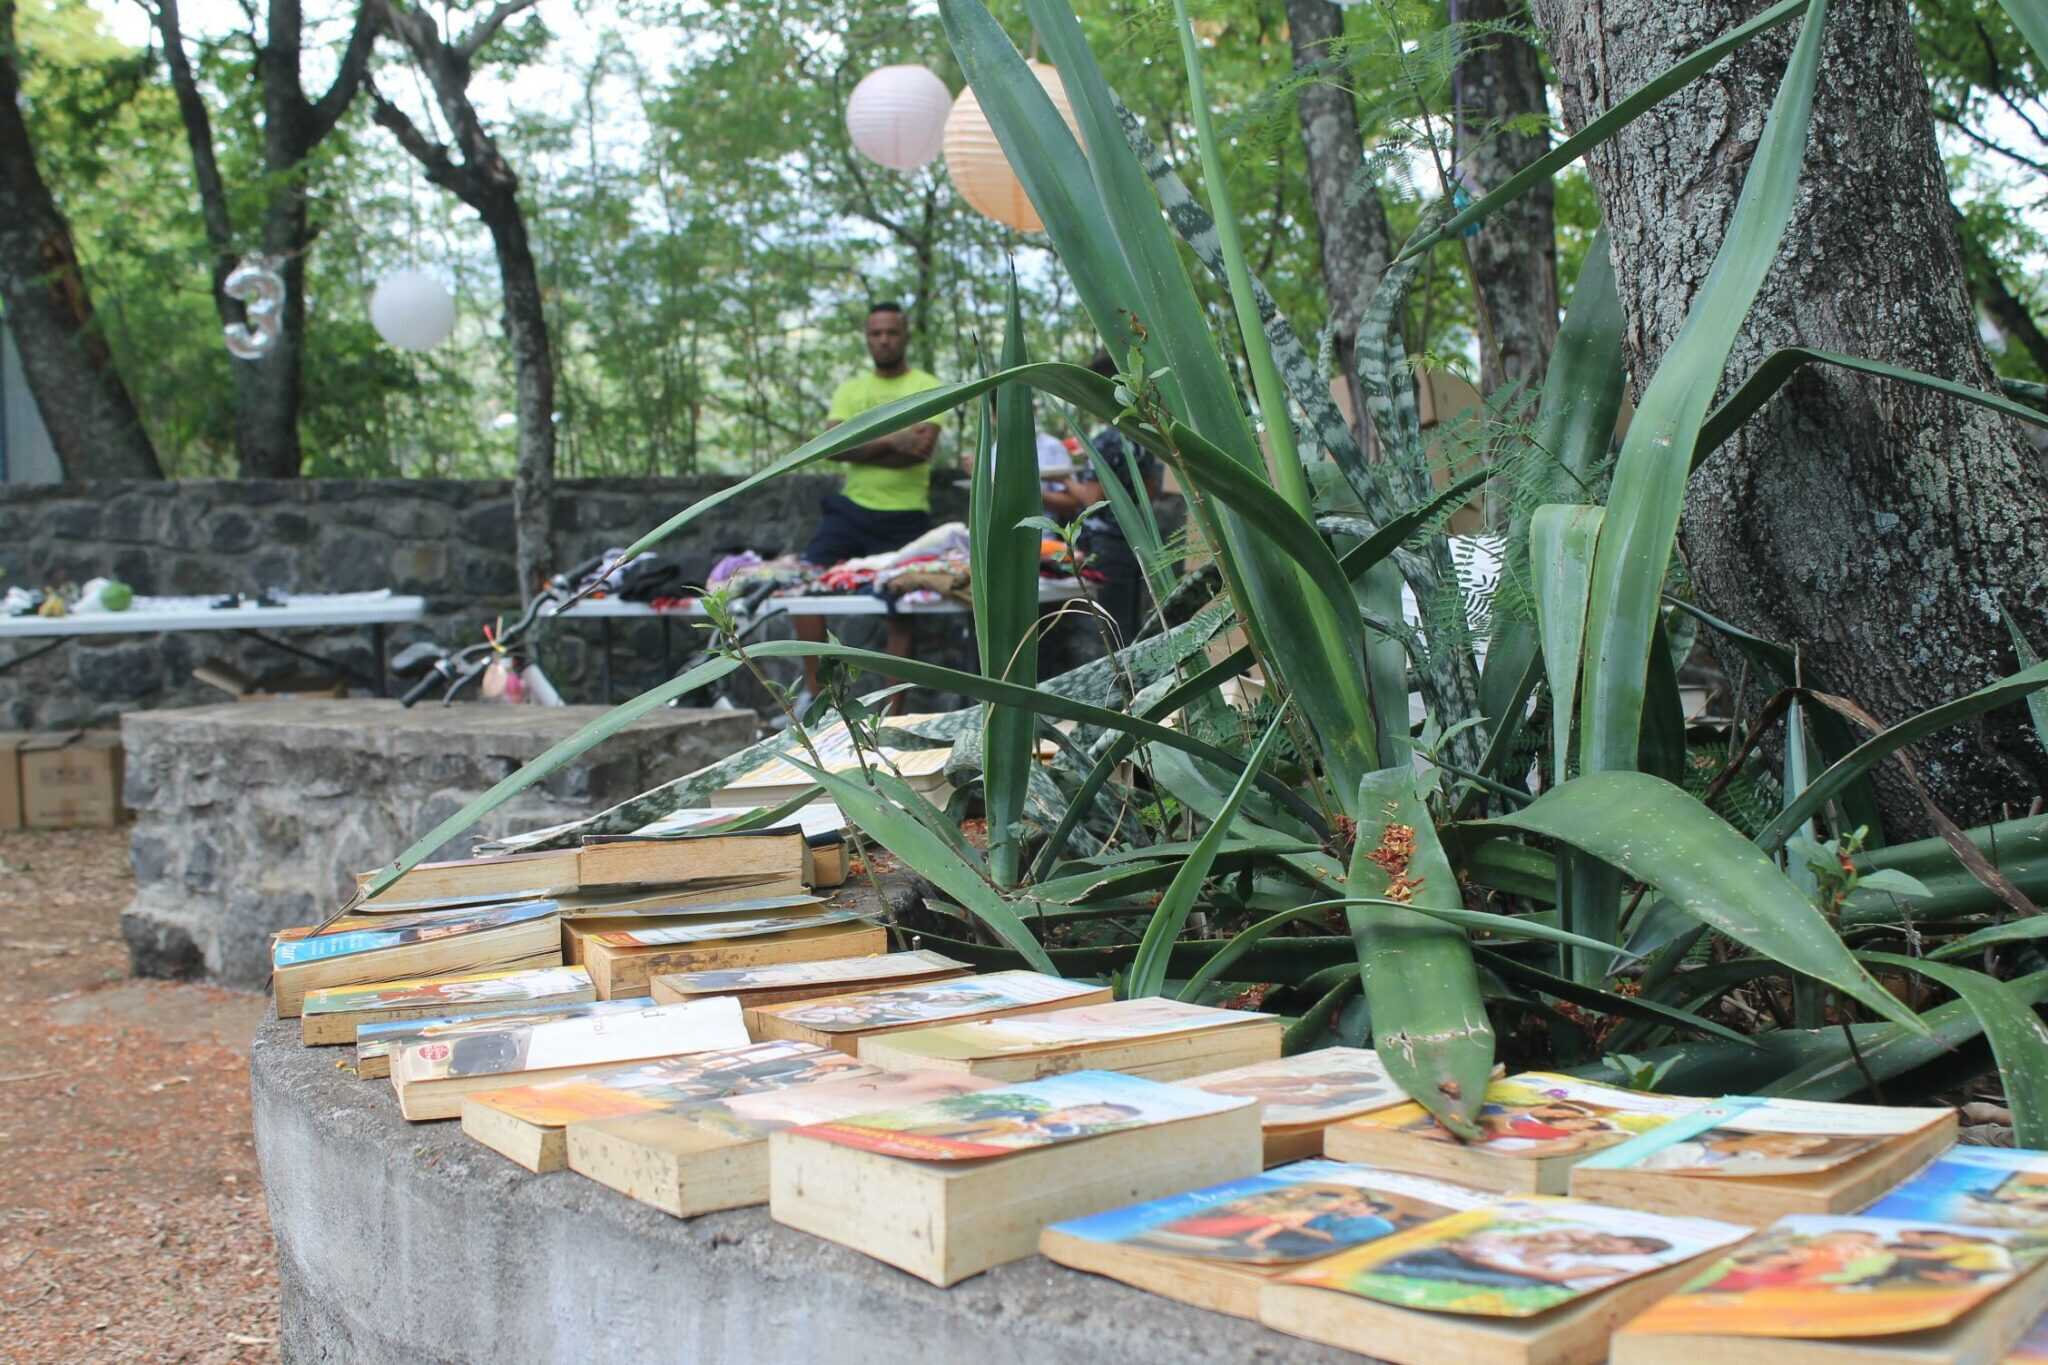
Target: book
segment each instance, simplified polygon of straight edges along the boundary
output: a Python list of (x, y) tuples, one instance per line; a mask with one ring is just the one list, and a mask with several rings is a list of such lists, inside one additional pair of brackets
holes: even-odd
[(770, 829), (732, 833), (686, 834), (652, 838), (635, 835), (585, 837), (578, 858), (579, 886), (585, 892), (617, 887), (682, 885), (701, 880), (743, 877), (804, 877), (807, 845), (801, 829)]
[(859, 1038), (856, 1056), (891, 1071), (934, 1070), (964, 1072), (997, 1081), (1024, 1081), (1077, 1070), (1113, 1071), (1167, 1082), (1228, 1065), (1278, 1058), (1283, 1027), (1276, 1017), (1151, 997), (1057, 1009), (1020, 1016), (909, 1029)]
[(392, 1058), (390, 1075), (404, 1118), (416, 1121), (458, 1117), (464, 1093), (562, 1078), (571, 1073), (631, 1062), (744, 1046), (749, 1041), (734, 1002), (713, 999), (684, 1005), (654, 1006), (634, 1011), (562, 1019), (531, 1025), (498, 1028), (446, 1039), (428, 1039), (401, 1047)]
[(649, 996), (576, 1004), (496, 1010), (472, 1015), (406, 1020), (357, 1026), (353, 1067), (358, 1079), (380, 1079), (389, 1077), (391, 1056), (408, 1044), (434, 1038), (446, 1038), (499, 1029), (648, 1008), (656, 1003)]
[(1197, 1076), (1184, 1083), (1214, 1093), (1252, 1098), (1260, 1102), (1267, 1166), (1323, 1155), (1325, 1131), (1330, 1125), (1360, 1114), (1409, 1102), (1406, 1095), (1389, 1076), (1374, 1050), (1331, 1047)]
[(463, 1097), (461, 1113), (464, 1134), (537, 1173), (560, 1169), (566, 1165), (566, 1127), (571, 1123), (661, 1110), (682, 1104), (858, 1076), (867, 1070), (844, 1054), (802, 1043), (770, 1042), (658, 1061), (541, 1084), (471, 1093)]
[(1296, 1265), (1368, 1243), (1436, 1218), (1494, 1203), (1502, 1196), (1417, 1176), (1321, 1160), (1290, 1163), (1257, 1175), (1052, 1225), (1041, 1236), (1039, 1251), (1060, 1265), (1113, 1278), (1159, 1295), (1239, 1317), (1257, 1318), (1261, 1285)]
[(1611, 1330), (1682, 1282), (1710, 1257), (1749, 1234), (1743, 1227), (1702, 1219), (1662, 1217), (1558, 1198), (1528, 1197), (1458, 1212), (1289, 1271), (1261, 1287), (1259, 1317), (1266, 1325), (1319, 1342), (1352, 1347), (1367, 1344), (1374, 1355), (1402, 1365), (1592, 1365), (1606, 1357)]
[[(835, 801), (820, 798), (774, 822), (769, 828), (784, 829), (793, 827), (802, 830), (811, 855), (811, 885), (825, 890), (843, 884), (845, 879), (847, 837), (844, 817)], [(744, 807), (684, 807), (642, 827), (636, 834), (644, 837), (669, 836), (677, 833), (714, 831), (756, 814), (756, 810)]]
[(565, 927), (573, 926), (579, 936), (646, 926), (650, 921), (681, 924), (708, 917), (761, 915), (771, 913), (804, 914), (822, 910), (826, 900), (807, 892), (751, 895), (751, 886), (738, 888), (750, 894), (741, 894), (723, 883), (688, 892), (664, 892), (620, 898), (606, 897), (562, 898), (559, 902)]
[(767, 1202), (770, 1182), (769, 1136), (785, 1129), (871, 1111), (972, 1093), (987, 1084), (968, 1076), (882, 1072), (827, 1049), (844, 1066), (840, 1078), (713, 1101), (682, 1104), (640, 1115), (571, 1122), (565, 1131), (568, 1168), (629, 1197), (680, 1218)]
[(1467, 1144), (1441, 1126), (1421, 1104), (1411, 1103), (1378, 1110), (1331, 1126), (1325, 1132), (1325, 1152), (1333, 1158), (1425, 1174), (1511, 1193), (1563, 1194), (1568, 1186), (1570, 1167), (1586, 1157), (1704, 1107), (1705, 1101), (1637, 1092), (1552, 1073), (1532, 1072), (1490, 1082), (1477, 1120), (1484, 1136)]
[(1132, 1202), (1258, 1172), (1261, 1147), (1255, 1103), (1109, 1072), (1082, 1072), (790, 1129), (770, 1137), (771, 1215), (776, 1221), (839, 1243), (941, 1286), (1033, 1253), (1046, 1225)]
[(1656, 1302), (1614, 1336), (1613, 1359), (1623, 1365), (1683, 1359), (1693, 1365), (1764, 1359), (1794, 1365), (1878, 1361), (1952, 1362), (1993, 1360), (2017, 1342), (2048, 1305), (2048, 1266), (2036, 1235), (2017, 1230), (1882, 1218), (1796, 1215), (1783, 1218), (1702, 1269), (1681, 1288)]
[(756, 1038), (789, 1038), (831, 1046), (855, 1056), (862, 1037), (945, 1022), (961, 1022), (1110, 1001), (1110, 990), (1027, 971), (1008, 971), (745, 1009), (748, 1028)]
[[(434, 902), (457, 903), (499, 899), (509, 895), (529, 900), (576, 889), (579, 884), (579, 857), (574, 848), (416, 864), (391, 885), (365, 901), (365, 906), (396, 909), (408, 904)], [(381, 869), (356, 873), (355, 881), (360, 892), (381, 874)]]
[(744, 1008), (846, 993), (850, 988), (932, 982), (970, 975), (974, 968), (929, 949), (753, 967), (676, 973), (653, 977), (650, 992), (657, 1001), (667, 1003), (715, 995), (732, 995)]
[(610, 929), (584, 938), (582, 954), (600, 998), (648, 993), (652, 976), (680, 971), (723, 969), (879, 953), (887, 949), (887, 930), (850, 910), (807, 916), (780, 916), (703, 924), (661, 925), (637, 929)]
[(341, 928), (322, 934), (278, 935), (272, 943), (272, 984), (279, 1018), (300, 1018), (303, 997), (309, 990), (409, 979), (561, 965), (562, 951), (554, 901), (533, 901), (467, 911), (401, 918), (374, 928)]
[(1793, 1213), (1829, 1214), (1855, 1211), (1953, 1141), (1957, 1124), (1955, 1111), (1943, 1108), (1900, 1108), (1732, 1096), (1585, 1159), (1570, 1171), (1573, 1196), (1655, 1212), (1691, 1213), (1759, 1226)]
[(596, 997), (585, 968), (555, 966), (334, 987), (308, 991), (301, 1003), (301, 1042), (311, 1046), (354, 1042), (360, 1024), (459, 1015), (524, 1006), (583, 1003)]
[[(751, 808), (779, 806), (817, 788), (814, 778), (779, 756), (773, 756), (738, 776), (708, 797), (708, 806)], [(913, 789), (942, 810), (952, 790), (943, 773), (952, 751), (950, 743), (920, 748), (889, 748), (888, 755), (893, 771)], [(809, 732), (810, 747), (792, 746), (790, 752), (807, 763), (835, 773), (857, 771), (864, 762), (843, 719)], [(887, 724), (899, 730), (938, 718), (928, 713), (890, 717)]]
[(1866, 1216), (2048, 1232), (2048, 1152), (1956, 1145), (1863, 1211)]

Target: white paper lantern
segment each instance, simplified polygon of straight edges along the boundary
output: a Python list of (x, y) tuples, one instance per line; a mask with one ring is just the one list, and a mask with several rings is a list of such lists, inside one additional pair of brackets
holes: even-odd
[(846, 110), (847, 130), (855, 148), (870, 159), (897, 171), (912, 171), (938, 157), (952, 97), (941, 78), (922, 66), (902, 64), (880, 67), (863, 78), (852, 91)]
[(386, 276), (376, 285), (369, 301), (369, 314), (376, 331), (388, 344), (401, 349), (425, 350), (436, 346), (450, 337), (456, 322), (455, 300), (439, 280), (424, 270), (404, 269)]
[[(945, 123), (943, 148), (949, 174), (965, 201), (982, 214), (1021, 231), (1041, 231), (1043, 224), (1007, 159), (971, 88), (963, 89)], [(1079, 137), (1078, 127), (1056, 70), (1049, 65), (1035, 62), (1028, 64), (1068, 127)]]

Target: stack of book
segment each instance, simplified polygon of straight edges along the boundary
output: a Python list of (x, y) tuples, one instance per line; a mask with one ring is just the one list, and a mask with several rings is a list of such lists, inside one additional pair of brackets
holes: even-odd
[(498, 1028), (446, 1038), (429, 1038), (404, 1045), (391, 1057), (390, 1076), (404, 1118), (414, 1121), (457, 1117), (465, 1093), (542, 1082), (617, 1064), (745, 1046), (749, 1040), (734, 1002), (715, 999), (685, 1005), (653, 1006), (634, 1011), (557, 1019), (525, 1026)]
[(730, 995), (746, 1008), (804, 1000), (851, 991), (938, 982), (972, 974), (972, 967), (929, 950), (748, 967), (704, 970), (652, 977), (651, 994), (660, 1003), (674, 1003), (717, 995)]
[[(439, 907), (495, 899), (579, 898), (592, 901), (619, 900), (654, 891), (684, 892), (727, 900), (799, 893), (810, 883), (808, 841), (802, 828), (753, 831), (588, 837), (579, 847), (510, 854), (418, 865), (362, 904), (370, 912)], [(357, 875), (358, 888), (366, 888), (378, 874), (369, 871)]]
[(747, 1027), (758, 1039), (785, 1038), (832, 1047), (857, 1056), (863, 1039), (939, 1023), (961, 1023), (1110, 1001), (1110, 990), (1025, 971), (1009, 971), (908, 986), (829, 996), (777, 1005), (750, 1007), (745, 1011)]
[(588, 967), (599, 998), (648, 993), (652, 976), (677, 972), (728, 969), (883, 953), (887, 946), (886, 929), (855, 911), (812, 907), (808, 913), (746, 914), (692, 917), (681, 922), (652, 919), (628, 926), (592, 927), (588, 924), (575, 925), (581, 964)]
[(1652, 1212), (1693, 1213), (1758, 1227), (1790, 1214), (1830, 1214), (1856, 1211), (1955, 1141), (1956, 1112), (1943, 1108), (1902, 1108), (1732, 1096), (1581, 1161), (1569, 1174), (1573, 1196)]
[(941, 1286), (1033, 1253), (1047, 1224), (1252, 1173), (1260, 1168), (1261, 1141), (1254, 1103), (1108, 1072), (1082, 1072), (788, 1129), (770, 1137), (770, 1213), (774, 1220), (855, 1249)]
[(371, 918), (351, 916), (329, 925), (281, 932), (272, 943), (272, 982), (279, 1018), (300, 1018), (305, 995), (313, 990), (562, 965), (562, 946), (555, 901), (541, 900)]
[(301, 1003), (301, 1040), (308, 1046), (355, 1042), (358, 1026), (433, 1018), (445, 1019), (469, 1015), (578, 1004), (596, 999), (587, 969), (573, 966), (555, 966), (308, 990)]
[(390, 1058), (410, 1043), (525, 1027), (565, 1019), (642, 1010), (656, 1003), (651, 997), (501, 1010), (461, 1016), (450, 1016), (358, 1025), (352, 1069), (360, 1079), (378, 1079), (390, 1076)]
[(1367, 1049), (1332, 1047), (1198, 1076), (1186, 1083), (1213, 1093), (1250, 1098), (1259, 1101), (1267, 1166), (1323, 1155), (1326, 1128), (1364, 1113), (1409, 1103), (1406, 1095), (1387, 1073), (1376, 1052)]
[(1706, 1101), (1643, 1093), (1551, 1073), (1532, 1072), (1491, 1082), (1477, 1121), (1484, 1135), (1478, 1141), (1464, 1142), (1444, 1128), (1417, 1102), (1380, 1109), (1329, 1127), (1324, 1135), (1324, 1151), (1333, 1158), (1423, 1174), (1510, 1193), (1564, 1194), (1573, 1166), (1597, 1152), (1620, 1144), (1678, 1118), (1699, 1113)]
[(974, 1075), (993, 1081), (1022, 1081), (1079, 1070), (1113, 1071), (1167, 1082), (1249, 1062), (1271, 1062), (1279, 1057), (1283, 1028), (1276, 1017), (1185, 1003), (1154, 997), (1059, 1009), (981, 1021), (911, 1029), (863, 1037), (857, 1051), (862, 1060), (892, 1071), (949, 1071)]

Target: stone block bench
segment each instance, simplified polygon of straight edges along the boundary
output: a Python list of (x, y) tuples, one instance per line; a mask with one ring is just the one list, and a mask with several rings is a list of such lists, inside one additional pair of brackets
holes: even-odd
[(358, 1080), (335, 1066), (335, 1049), (301, 1047), (295, 1020), (262, 1024), (251, 1053), (254, 1136), (280, 1261), (282, 1348), (286, 1362), (413, 1365), (419, 1362), (676, 1362), (694, 1365), (1078, 1365), (1171, 1362), (1175, 1365), (1357, 1365), (1358, 1356), (1296, 1340), (1238, 1319), (1189, 1307), (1031, 1257), (942, 1290), (850, 1250), (773, 1223), (761, 1207), (679, 1221), (566, 1170), (535, 1176), (462, 1135), (458, 1122), (406, 1124), (388, 1082)]
[[(135, 814), (130, 849), (138, 886), (121, 922), (136, 975), (205, 976), (229, 985), (260, 988), (268, 978), (267, 935), (280, 928), (320, 919), (349, 894), (354, 873), (379, 865), (476, 796), (606, 710), (595, 706), (554, 708), (476, 704), (401, 708), (395, 700), (335, 699), (240, 703), (129, 713), (122, 718), (126, 803)], [(525, 792), (431, 857), (461, 857), (474, 839), (584, 816), (722, 757), (753, 739), (755, 716), (742, 711), (658, 709)]]

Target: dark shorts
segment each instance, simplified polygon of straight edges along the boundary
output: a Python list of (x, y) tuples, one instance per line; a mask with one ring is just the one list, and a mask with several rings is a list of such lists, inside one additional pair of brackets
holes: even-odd
[(804, 562), (823, 566), (898, 549), (932, 528), (930, 514), (924, 510), (880, 511), (864, 507), (836, 492), (821, 500), (819, 525), (801, 555)]

